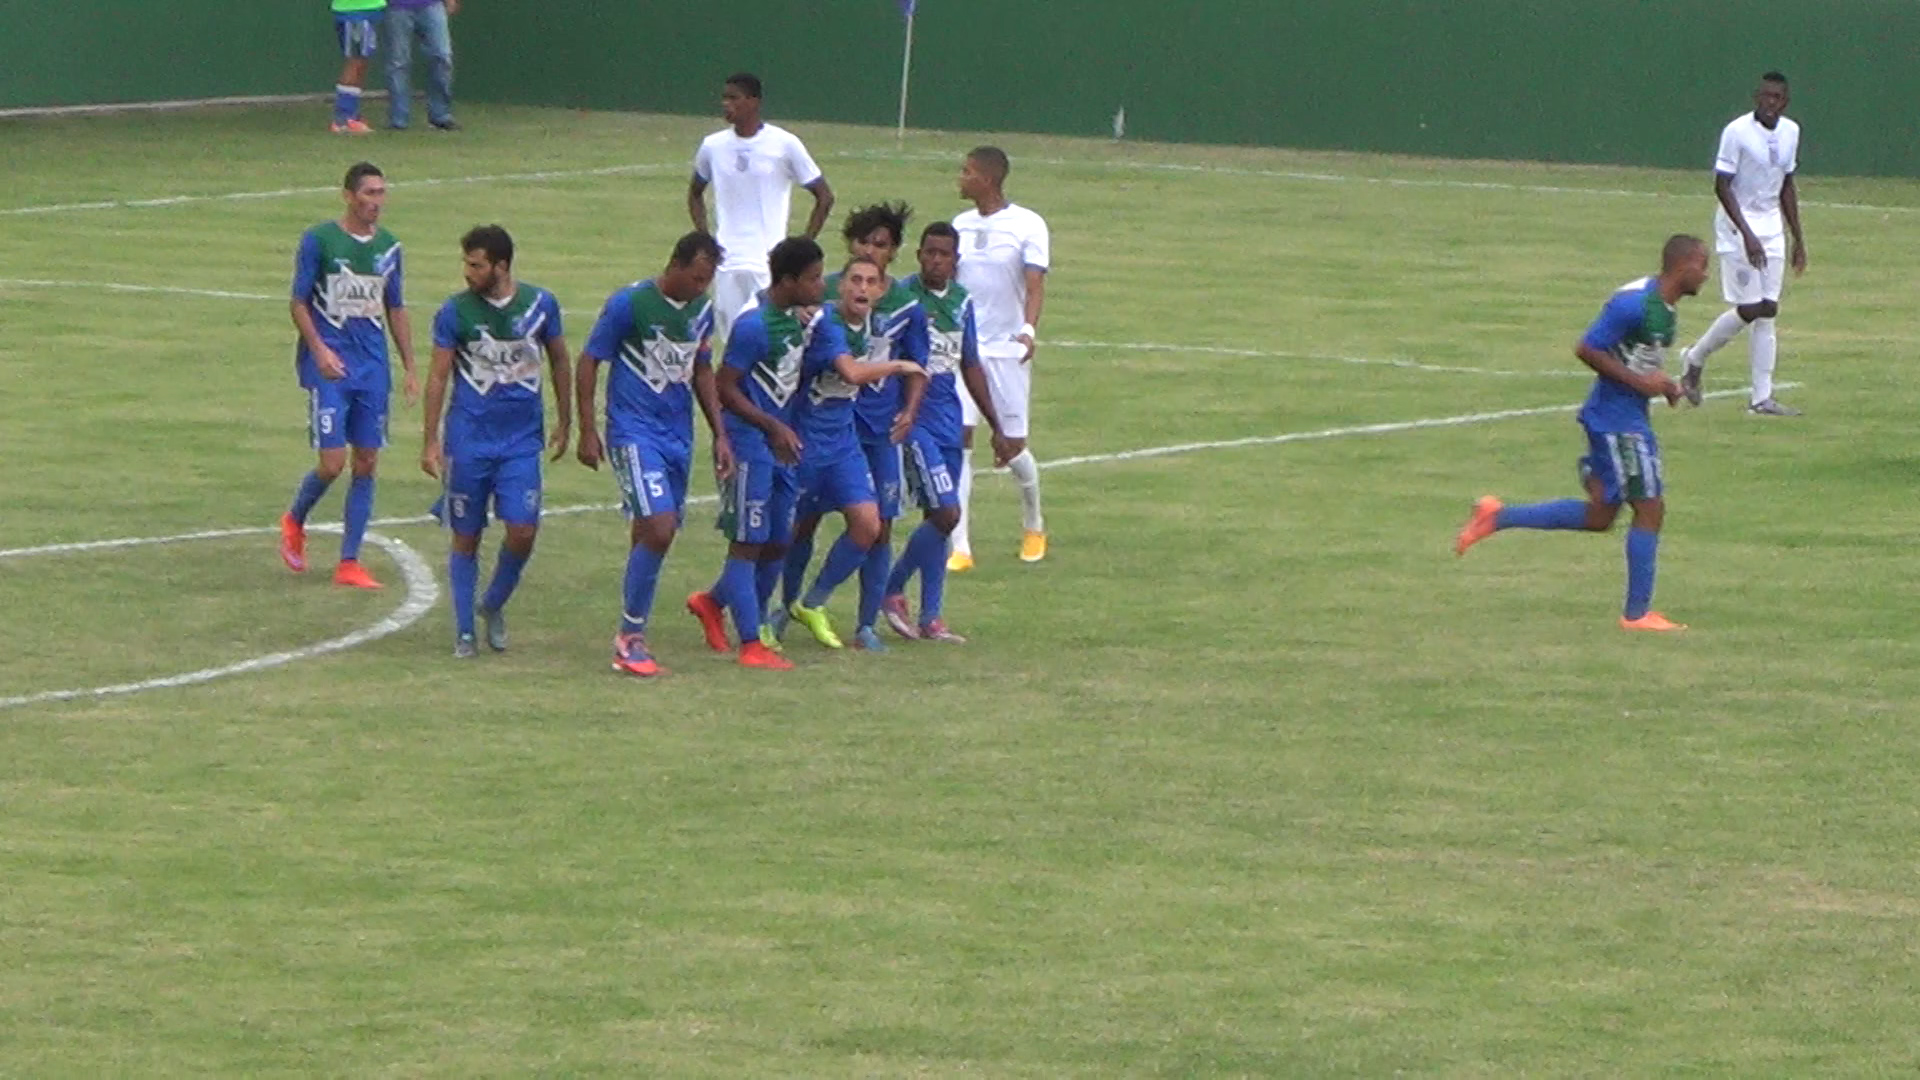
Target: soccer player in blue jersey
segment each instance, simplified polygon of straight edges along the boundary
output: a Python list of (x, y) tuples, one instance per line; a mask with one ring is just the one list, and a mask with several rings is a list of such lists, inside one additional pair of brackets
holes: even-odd
[[(805, 351), (795, 420), (804, 446), (797, 473), (798, 513), (815, 521), (827, 510), (839, 510), (847, 526), (828, 553), (812, 586), (789, 610), (827, 648), (843, 647), (823, 609), (834, 590), (857, 570), (863, 569), (883, 534), (883, 516), (866, 450), (861, 444), (857, 401), (865, 388), (843, 377), (830, 350), (845, 346), (870, 387), (892, 374), (915, 382), (924, 378), (924, 369), (918, 361), (879, 359), (866, 338), (875, 300), (883, 288), (881, 267), (873, 259), (855, 256), (838, 277), (838, 299), (821, 317), (840, 334), (816, 334)], [(863, 612), (861, 646), (878, 650), (879, 646), (871, 624), (878, 613), (884, 577), (873, 584), (872, 615)], [(898, 455), (889, 441), (887, 452)], [(917, 401), (924, 387), (912, 394)]]
[[(901, 448), (926, 387), (925, 379), (889, 379), (862, 387), (856, 399), (856, 423), (861, 449), (872, 479), (880, 515), (880, 533), (860, 569), (860, 590), (855, 640), (860, 647), (877, 651), (883, 648), (875, 629), (891, 564), (891, 522), (900, 515), (902, 475)], [(900, 282), (886, 276), (889, 267), (901, 249), (912, 210), (906, 203), (881, 203), (856, 210), (848, 216), (843, 231), (851, 257), (872, 260), (881, 275), (866, 328), (866, 358), (877, 361), (912, 360), (924, 367), (928, 356), (927, 319), (917, 297)], [(800, 599), (800, 587), (813, 552), (815, 531), (823, 513), (832, 507), (814, 506), (800, 509), (793, 542), (789, 550), (783, 580), (783, 607), (770, 618), (777, 631), (783, 629), (787, 610)], [(836, 299), (839, 274), (828, 276), (828, 299)]]
[[(466, 290), (450, 297), (439, 310), (433, 326), (434, 348), (426, 391), (422, 469), (444, 482), (446, 522), (452, 535), (448, 566), (456, 628), (455, 657), (476, 656), (475, 595), (478, 579), (478, 547), (491, 504), (506, 529), (493, 577), (477, 608), (491, 649), (502, 652), (508, 645), (503, 611), (521, 577), (535, 544), (541, 508), (544, 411), (541, 386), (542, 353), (550, 366), (557, 418), (551, 441), (554, 461), (563, 456), (571, 440), (571, 367), (559, 305), (551, 292), (513, 278), (513, 238), (498, 224), (472, 228), (461, 240)], [(450, 380), (454, 386), (442, 433), (442, 415)]]
[[(581, 357), (576, 379), (581, 428), (578, 459), (596, 470), (603, 457), (611, 459), (630, 523), (622, 621), (614, 642), (613, 668), (643, 678), (663, 673), (646, 642), (646, 635), (662, 566), (681, 524), (692, 462), (693, 404), (697, 402), (712, 433), (715, 468), (723, 483), (733, 475), (733, 454), (721, 417), (710, 350), (715, 314), (706, 295), (724, 255), (713, 236), (697, 230), (680, 237), (664, 270), (654, 278), (618, 289), (606, 302)], [(594, 423), (598, 368), (608, 366), (605, 443)]]
[(1660, 274), (1631, 282), (1617, 290), (1575, 348), (1576, 355), (1596, 373), (1596, 380), (1578, 416), (1588, 440), (1588, 454), (1580, 461), (1588, 497), (1509, 507), (1490, 495), (1479, 499), (1456, 541), (1457, 555), (1497, 531), (1513, 528), (1609, 531), (1623, 500), (1632, 507), (1632, 524), (1626, 541), (1627, 587), (1621, 627), (1632, 631), (1674, 631), (1686, 628), (1651, 610), (1659, 535), (1664, 513), (1664, 476), (1658, 448), (1649, 420), (1648, 399), (1663, 396), (1672, 406), (1683, 394), (1681, 386), (1664, 372), (1665, 354), (1676, 334), (1675, 304), (1697, 293), (1709, 274), (1705, 243), (1693, 236), (1675, 235), (1664, 244)]
[(390, 333), (404, 369), (406, 402), (411, 406), (418, 394), (410, 324), (404, 305), (400, 242), (379, 223), (388, 187), (380, 169), (362, 161), (349, 168), (344, 181), (345, 212), (340, 219), (311, 227), (303, 235), (296, 254), (290, 308), (299, 336), (295, 361), (300, 384), (309, 396), (309, 438), (317, 454), (317, 466), (304, 477), (281, 524), (280, 554), (289, 569), (305, 571), (305, 523), (311, 510), (346, 466), (351, 446), (352, 477), (346, 501), (341, 560), (333, 579), (337, 584), (370, 589), (382, 587), (357, 561), (367, 525), (371, 519), (378, 454), (385, 442), (392, 379), (386, 337)]
[(828, 365), (853, 387), (904, 371), (901, 365), (860, 363), (854, 356), (839, 322), (813, 307), (825, 299), (824, 256), (817, 243), (807, 237), (788, 237), (769, 254), (771, 285), (734, 325), (716, 381), (734, 461), (733, 475), (723, 486), (719, 525), (731, 542), (722, 575), (710, 591), (690, 595), (686, 607), (701, 622), (709, 647), (722, 652), (730, 650), (722, 612), (730, 608), (741, 643), (739, 658), (744, 666), (781, 670), (793, 666), (762, 639), (762, 610), (777, 580), (792, 529), (796, 492), (795, 471), (805, 444), (794, 428), (797, 391)]
[[(889, 624), (901, 637), (961, 644), (965, 639), (948, 628), (942, 616), (949, 538), (960, 522), (959, 473), (964, 467), (964, 426), (959, 384), (963, 381), (978, 414), (991, 430), (996, 468), (1018, 453), (1018, 445), (1004, 435), (980, 361), (977, 328), (970, 294), (954, 278), (959, 256), (959, 233), (950, 223), (934, 222), (923, 231), (917, 254), (920, 272), (903, 283), (918, 299), (931, 330), (927, 388), (905, 447), (907, 485), (926, 518), (915, 530), (886, 582), (883, 611)], [(921, 580), (921, 611), (917, 625), (904, 595), (909, 580), (917, 573)]]

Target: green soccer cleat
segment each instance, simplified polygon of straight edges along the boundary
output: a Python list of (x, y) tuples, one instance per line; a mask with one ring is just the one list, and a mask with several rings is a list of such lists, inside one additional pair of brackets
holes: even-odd
[(843, 649), (843, 643), (831, 627), (826, 612), (822, 609), (807, 607), (798, 601), (789, 609), (793, 619), (808, 629), (819, 643), (829, 649)]
[(770, 624), (764, 623), (759, 627), (758, 638), (760, 644), (770, 651), (777, 654), (784, 653), (779, 632)]

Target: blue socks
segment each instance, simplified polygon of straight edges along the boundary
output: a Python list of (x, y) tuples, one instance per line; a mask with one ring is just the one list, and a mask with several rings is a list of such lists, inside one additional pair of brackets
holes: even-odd
[(332, 481), (321, 479), (316, 472), (310, 471), (301, 481), (290, 509), (291, 516), (298, 522), (304, 525), (313, 508), (329, 489)]
[(890, 542), (883, 538), (875, 543), (869, 550), (859, 569), (858, 628), (872, 628), (878, 617), (891, 567), (892, 553)]
[(782, 607), (790, 607), (800, 597), (804, 581), (805, 573), (814, 553), (815, 543), (812, 535), (804, 539), (793, 540), (786, 554), (781, 583)]
[(1628, 573), (1627, 593), (1623, 616), (1631, 621), (1647, 614), (1651, 604), (1655, 581), (1659, 532), (1633, 526), (1629, 529), (1625, 545)]
[(372, 516), (375, 480), (373, 476), (354, 475), (351, 479), (345, 504), (344, 527), (341, 555), (343, 561), (357, 561), (365, 533)]
[(1578, 499), (1564, 499), (1550, 502), (1502, 507), (1494, 520), (1498, 529), (1521, 528), (1555, 530), (1584, 529), (1586, 514), (1586, 502)]
[(763, 619), (766, 613), (772, 610), (772, 599), (775, 589), (779, 586), (784, 565), (784, 556), (777, 555), (757, 564), (755, 569), (756, 581), (756, 595)]
[(517, 586), (530, 555), (518, 555), (503, 545), (499, 552), (494, 574), (481, 605), (485, 610), (498, 611), (503, 609)]
[(343, 124), (359, 116), (362, 93), (361, 88), (347, 86), (343, 84), (336, 84), (336, 93), (334, 107), (334, 123)]
[(448, 558), (448, 569), (457, 634), (470, 637), (475, 631), (475, 609), (474, 602), (479, 572), (478, 561), (475, 555), (450, 552)]
[(621, 630), (623, 634), (644, 633), (652, 608), (665, 555), (643, 544), (634, 544), (630, 550), (624, 581), (624, 610)]
[(858, 570), (867, 557), (867, 549), (855, 544), (848, 535), (843, 533), (830, 548), (819, 574), (801, 602), (809, 608), (816, 608), (825, 604), (835, 589)]
[(941, 617), (943, 602), (949, 537), (930, 522), (922, 522), (910, 536), (898, 560), (894, 563), (885, 588), (885, 595), (903, 594), (909, 581), (917, 573), (921, 580), (921, 608), (919, 620), (922, 625)]
[(744, 645), (758, 640), (761, 618), (761, 610), (756, 579), (756, 565), (751, 561), (730, 556), (726, 561), (721, 575), (712, 591), (714, 598), (723, 606), (731, 611), (740, 642)]

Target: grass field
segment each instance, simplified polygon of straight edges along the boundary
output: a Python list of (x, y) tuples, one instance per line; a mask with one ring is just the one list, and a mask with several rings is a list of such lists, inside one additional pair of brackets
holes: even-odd
[[(1707, 175), (1008, 137), (1014, 196), (1050, 217), (1056, 256), (1037, 382), (1035, 449), (1045, 461), (1051, 558), (1021, 566), (1013, 485), (991, 477), (976, 490), (978, 572), (953, 582), (949, 616), (972, 644), (843, 657), (796, 644), (791, 675), (745, 672), (706, 654), (674, 599), (712, 579), (722, 554), (705, 504), (668, 564), (654, 644), (673, 676), (646, 685), (609, 674), (625, 528), (606, 510), (551, 517), (513, 610), (514, 650), (456, 665), (444, 598), (416, 623), (360, 646), (191, 686), (0, 709), (0, 1073), (24, 1075), (691, 1076), (1899, 1075), (1920, 1067), (1919, 739), (1912, 280), (1920, 184), (1804, 178), (1812, 268), (1783, 305), (1781, 373), (1803, 420), (1753, 420), (1736, 396), (1657, 416), (1672, 484), (1658, 607), (1695, 628), (1681, 637), (1620, 633), (1621, 537), (1504, 534), (1456, 561), (1448, 545), (1472, 497), (1574, 494), (1581, 381), (1569, 346), (1614, 286), (1647, 270), (1667, 233), (1711, 227)], [(8, 152), (0, 263), (0, 549), (272, 525), (309, 460), (283, 296), (301, 228), (338, 212), (338, 176), (361, 153), (388, 169), (423, 356), (428, 313), (459, 284), (459, 234), (498, 220), (520, 241), (519, 275), (560, 295), (576, 346), (611, 288), (654, 271), (684, 224), (686, 161), (712, 120), (462, 107), (468, 131), (328, 139), (312, 107), (0, 123)], [(129, 683), (240, 663), (375, 627), (409, 599), (400, 567), (371, 553), (386, 592), (352, 595), (281, 569), (267, 535), (0, 558), (0, 698)], [(980, 138), (799, 124), (847, 207), (887, 197), (948, 217), (959, 154)], [(419, 413), (397, 410), (377, 513), (416, 517), (435, 488), (417, 469)], [(608, 505), (613, 481), (567, 461), (549, 470), (550, 507)], [(444, 536), (402, 523), (380, 529), (443, 575)], [(1745, 341), (1715, 359), (1710, 390), (1744, 384)], [(1719, 311), (1714, 286), (1680, 310), (1687, 341)]]

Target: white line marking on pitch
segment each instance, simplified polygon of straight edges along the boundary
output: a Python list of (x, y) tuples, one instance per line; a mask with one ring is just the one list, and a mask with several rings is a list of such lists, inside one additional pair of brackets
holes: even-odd
[[(404, 630), (425, 615), (439, 601), (438, 581), (422, 556), (404, 542), (369, 531), (364, 539), (387, 552), (401, 570), (406, 592), (401, 606), (375, 623), (342, 636), (295, 649), (273, 653), (225, 665), (168, 676), (97, 687), (56, 690), (0, 698), (0, 709), (54, 702), (128, 695), (150, 690), (195, 685), (230, 676), (256, 672), (359, 646)], [(212, 530), (169, 537), (140, 538), (16, 549), (0, 553), (0, 557), (15, 557), (188, 542), (194, 540), (278, 532), (276, 528)]]

